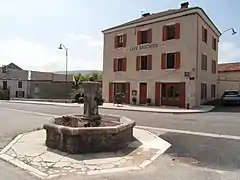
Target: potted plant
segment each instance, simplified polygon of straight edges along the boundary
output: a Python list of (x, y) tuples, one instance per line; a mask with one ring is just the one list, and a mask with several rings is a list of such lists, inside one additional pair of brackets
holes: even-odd
[(137, 99), (134, 95), (134, 97), (132, 99), (133, 104), (136, 105)]
[(146, 100), (146, 104), (149, 105), (151, 104), (151, 98), (147, 98)]

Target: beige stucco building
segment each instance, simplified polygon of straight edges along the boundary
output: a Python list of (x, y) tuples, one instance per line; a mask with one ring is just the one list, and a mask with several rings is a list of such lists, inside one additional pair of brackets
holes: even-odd
[(188, 7), (188, 3), (183, 3), (179, 9), (173, 9), (158, 13), (152, 14), (148, 13), (144, 14), (140, 18), (112, 28), (103, 31), (104, 37), (103, 70), (103, 98), (108, 102), (114, 102), (114, 93), (119, 92), (124, 92), (126, 99), (126, 103), (132, 103), (132, 97), (135, 96), (138, 104), (145, 104), (147, 98), (151, 98), (152, 103), (159, 106), (168, 105), (188, 108), (192, 108), (216, 97), (218, 75), (216, 71), (218, 62), (218, 40), (221, 33), (202, 9), (198, 7)]

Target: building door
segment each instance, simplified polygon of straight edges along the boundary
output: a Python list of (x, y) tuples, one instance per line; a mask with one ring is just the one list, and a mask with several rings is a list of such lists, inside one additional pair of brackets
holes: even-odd
[(139, 97), (140, 95), (139, 100), (140, 104), (146, 104), (147, 94), (147, 83), (140, 83), (140, 90)]

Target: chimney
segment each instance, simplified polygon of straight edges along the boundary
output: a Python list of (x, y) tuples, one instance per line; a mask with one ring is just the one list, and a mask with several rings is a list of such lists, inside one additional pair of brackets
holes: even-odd
[(181, 9), (188, 8), (189, 4), (189, 2), (185, 2), (181, 4)]

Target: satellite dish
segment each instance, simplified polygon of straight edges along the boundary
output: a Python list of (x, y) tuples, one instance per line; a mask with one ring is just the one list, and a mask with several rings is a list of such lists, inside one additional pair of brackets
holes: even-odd
[(141, 16), (144, 12), (144, 11), (142, 8), (141, 12)]

